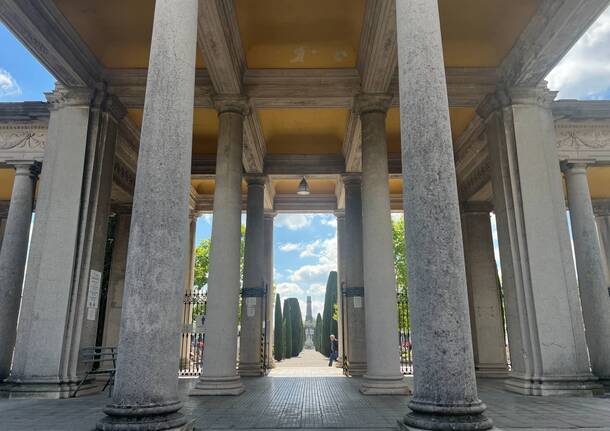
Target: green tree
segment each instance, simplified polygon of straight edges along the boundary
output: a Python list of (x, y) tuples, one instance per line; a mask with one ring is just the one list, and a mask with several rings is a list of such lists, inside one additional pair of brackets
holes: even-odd
[(406, 291), (408, 282), (408, 277), (406, 255), (405, 230), (404, 218), (400, 217), (400, 218), (392, 221), (393, 247), (394, 261), (397, 289), (400, 291)]
[(317, 313), (316, 321), (314, 331), (314, 343), (316, 351), (321, 351), (322, 326), (322, 318), (320, 314), (321, 313)]
[(302, 314), (299, 302), (297, 298), (289, 298), (290, 320), (290, 330), (292, 334), (291, 339), (292, 343), (291, 352), (292, 357), (297, 357), (302, 350), (304, 344), (303, 335), (303, 323)]
[(284, 352), (284, 347), (283, 343), (284, 341), (283, 334), (282, 315), (281, 308), (280, 295), (276, 294), (275, 304), (274, 331), (274, 345), (273, 352), (275, 361), (282, 361)]
[(202, 290), (204, 286), (206, 286), (208, 282), (209, 266), (209, 259), (211, 239), (203, 239), (195, 249), (194, 276), (194, 287), (196, 291)]
[(284, 358), (288, 359), (292, 357), (292, 347), (293, 339), (292, 341), (291, 318), (292, 320), (290, 303), (289, 299), (285, 299), (283, 306), (283, 331), (285, 335), (284, 338)]
[(337, 321), (332, 319), (337, 301), (337, 271), (331, 271), (328, 278), (326, 288), (324, 305), (322, 319), (321, 353), (327, 357), (330, 353), (330, 345), (328, 341), (331, 334), (338, 335), (337, 326)]

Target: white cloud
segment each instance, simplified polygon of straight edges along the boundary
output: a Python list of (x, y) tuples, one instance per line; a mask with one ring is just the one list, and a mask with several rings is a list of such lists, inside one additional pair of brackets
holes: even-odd
[(321, 224), (336, 228), (337, 226), (337, 220), (335, 216), (328, 214), (322, 214), (317, 216), (321, 219), (320, 220)]
[(312, 283), (307, 291), (307, 294), (312, 295), (324, 295), (326, 291), (326, 285), (321, 283)]
[(559, 91), (559, 98), (566, 99), (600, 99), (610, 90), (610, 8), (608, 8), (575, 45), (558, 65), (546, 78), (551, 89)]
[(279, 246), (280, 251), (285, 252), (290, 252), (298, 250), (301, 248), (301, 244), (295, 243), (284, 243)]
[(302, 229), (310, 225), (314, 216), (307, 214), (279, 214), (277, 217), (275, 222), (277, 227), (285, 227), (289, 229), (294, 231)]
[(206, 213), (208, 214), (203, 214), (201, 217), (204, 221), (205, 222), (210, 225), (212, 224), (212, 214), (210, 213)]
[(305, 246), (305, 250), (301, 253), (300, 257), (314, 257), (318, 258), (318, 263), (305, 265), (296, 270), (289, 276), (289, 280), (293, 282), (301, 282), (302, 284), (311, 285), (325, 279), (330, 271), (336, 270), (337, 264), (337, 239), (336, 235), (331, 238), (323, 240), (317, 240)]
[(403, 213), (401, 212), (392, 212), (391, 214), (391, 218), (394, 222), (395, 221), (399, 220), (403, 218)]
[(316, 300), (312, 300), (312, 316), (314, 321), (315, 321), (318, 313), (322, 316), (324, 306), (324, 302), (322, 301)]
[(289, 282), (285, 282), (277, 284), (276, 289), (276, 293), (279, 293), (283, 297), (297, 295), (303, 295), (304, 291), (298, 284)]
[(17, 96), (21, 94), (21, 89), (19, 85), (9, 72), (4, 69), (0, 68), (0, 97), (9, 96)]

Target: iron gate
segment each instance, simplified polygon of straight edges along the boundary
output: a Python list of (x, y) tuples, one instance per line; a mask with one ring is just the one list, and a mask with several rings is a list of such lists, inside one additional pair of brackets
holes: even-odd
[(197, 376), (201, 373), (201, 369), (203, 361), (203, 355), (205, 334), (203, 328), (207, 306), (207, 295), (204, 293), (188, 293), (184, 295), (183, 306), (183, 325), (181, 339), (179, 376)]
[(398, 330), (399, 346), (401, 370), (402, 374), (413, 374), (412, 351), (412, 346), (410, 326), (409, 308), (408, 295), (406, 290), (397, 292), (398, 320)]

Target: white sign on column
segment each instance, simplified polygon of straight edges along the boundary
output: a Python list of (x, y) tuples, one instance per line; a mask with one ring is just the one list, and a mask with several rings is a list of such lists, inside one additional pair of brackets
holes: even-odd
[(99, 298), (101, 286), (102, 273), (95, 270), (91, 270), (90, 273), (89, 285), (87, 299), (87, 320), (93, 321), (96, 320), (96, 315), (97, 309), (99, 302)]

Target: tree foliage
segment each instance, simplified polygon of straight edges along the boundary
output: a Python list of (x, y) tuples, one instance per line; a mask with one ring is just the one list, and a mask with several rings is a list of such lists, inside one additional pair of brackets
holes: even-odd
[(321, 350), (322, 332), (322, 318), (320, 314), (318, 312), (315, 323), (314, 336), (314, 344), (316, 352)]
[(322, 319), (322, 326), (321, 353), (327, 357), (330, 353), (330, 345), (329, 338), (331, 334), (338, 336), (337, 325), (337, 321), (333, 320), (333, 316), (337, 302), (337, 271), (331, 271), (328, 278), (326, 288), (324, 305)]
[(404, 217), (399, 217), (401, 218), (392, 221), (393, 247), (394, 263), (396, 278), (397, 289), (400, 291), (406, 291), (408, 283), (408, 277), (406, 255), (405, 228), (404, 223)]
[(292, 336), (291, 323), (292, 319), (290, 309), (290, 303), (288, 299), (285, 299), (283, 305), (283, 328), (284, 340), (283, 344), (284, 348), (284, 352), (283, 357), (287, 359), (292, 358)]
[(304, 345), (303, 333), (304, 331), (303, 320), (299, 302), (297, 298), (289, 298), (290, 320), (290, 329), (292, 333), (291, 339), (292, 343), (291, 356), (294, 357), (298, 356), (302, 350)]
[(282, 313), (281, 308), (280, 295), (276, 294), (275, 304), (274, 329), (274, 342), (273, 353), (275, 361), (281, 361), (284, 357), (284, 344), (283, 325)]

